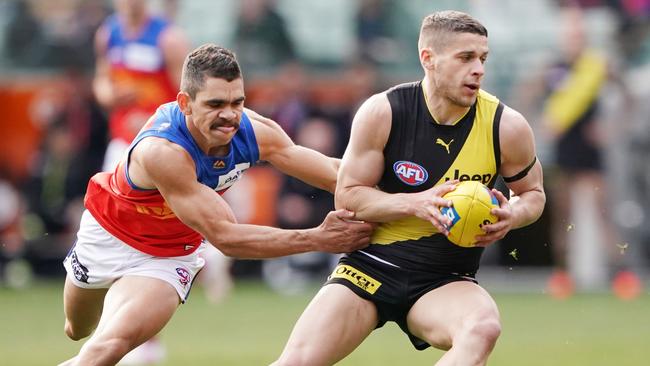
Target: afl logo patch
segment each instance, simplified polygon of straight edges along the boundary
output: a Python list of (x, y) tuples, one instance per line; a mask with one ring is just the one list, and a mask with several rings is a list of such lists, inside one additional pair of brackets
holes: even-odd
[(393, 164), (393, 169), (397, 177), (403, 182), (411, 186), (417, 186), (422, 184), (427, 181), (428, 177), (428, 172), (421, 166), (415, 163), (407, 161), (398, 161)]

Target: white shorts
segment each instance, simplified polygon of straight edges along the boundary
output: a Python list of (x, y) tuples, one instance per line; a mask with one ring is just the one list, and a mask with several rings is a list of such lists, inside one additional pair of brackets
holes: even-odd
[(86, 209), (82, 216), (76, 242), (68, 254), (63, 263), (69, 277), (77, 287), (93, 289), (109, 288), (115, 281), (124, 276), (133, 275), (156, 278), (165, 281), (175, 288), (182, 302), (187, 299), (194, 279), (205, 263), (204, 259), (199, 256), (207, 244), (203, 243), (196, 251), (189, 255), (174, 257), (156, 257), (137, 250), (108, 233)]

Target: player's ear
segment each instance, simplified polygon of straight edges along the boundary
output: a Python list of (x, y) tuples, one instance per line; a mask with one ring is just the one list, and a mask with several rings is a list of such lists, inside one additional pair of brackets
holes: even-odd
[(425, 69), (432, 69), (434, 65), (433, 49), (427, 47), (425, 48), (421, 48), (419, 51), (420, 61), (422, 65)]
[(191, 97), (186, 93), (182, 91), (180, 91), (177, 95), (177, 102), (182, 112), (186, 115), (191, 115), (192, 113), (190, 103)]

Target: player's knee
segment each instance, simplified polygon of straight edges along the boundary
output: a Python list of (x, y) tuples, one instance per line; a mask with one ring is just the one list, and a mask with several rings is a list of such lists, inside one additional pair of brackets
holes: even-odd
[(92, 328), (85, 328), (75, 327), (71, 322), (67, 321), (66, 322), (64, 327), (64, 331), (68, 338), (74, 341), (80, 340), (88, 336), (92, 333)]
[(468, 330), (472, 337), (483, 342), (487, 348), (491, 349), (493, 347), (501, 333), (501, 325), (498, 317), (483, 317), (471, 323)]

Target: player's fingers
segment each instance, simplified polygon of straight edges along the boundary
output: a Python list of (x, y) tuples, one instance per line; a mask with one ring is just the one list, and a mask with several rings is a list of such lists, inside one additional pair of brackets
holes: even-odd
[(510, 206), (506, 207), (497, 207), (490, 209), (490, 213), (498, 217), (500, 221), (508, 220), (511, 216), (511, 211), (509, 207)]
[(431, 198), (431, 203), (436, 206), (441, 207), (449, 207), (452, 205), (452, 201), (444, 198), (442, 197), (436, 197), (438, 196)]
[(440, 233), (446, 236), (449, 234), (448, 227), (448, 225), (440, 221), (440, 220), (433, 219), (429, 221), (437, 230)]
[(340, 219), (349, 221), (353, 219), (354, 219), (355, 213), (351, 211), (344, 209), (339, 209), (335, 211), (333, 211), (333, 212), (336, 217)]
[(429, 212), (430, 217), (429, 221), (433, 222), (432, 223), (436, 222), (441, 225), (446, 226), (450, 225), (451, 223), (451, 219), (442, 213), (439, 206), (433, 206), (427, 208), (428, 214)]
[(438, 196), (443, 196), (447, 193), (452, 191), (456, 188), (458, 181), (448, 181), (440, 185), (435, 188), (437, 197)]
[(508, 200), (502, 192), (498, 190), (493, 188), (491, 191), (495, 196), (499, 202), (500, 204), (500, 206), (508, 202)]

